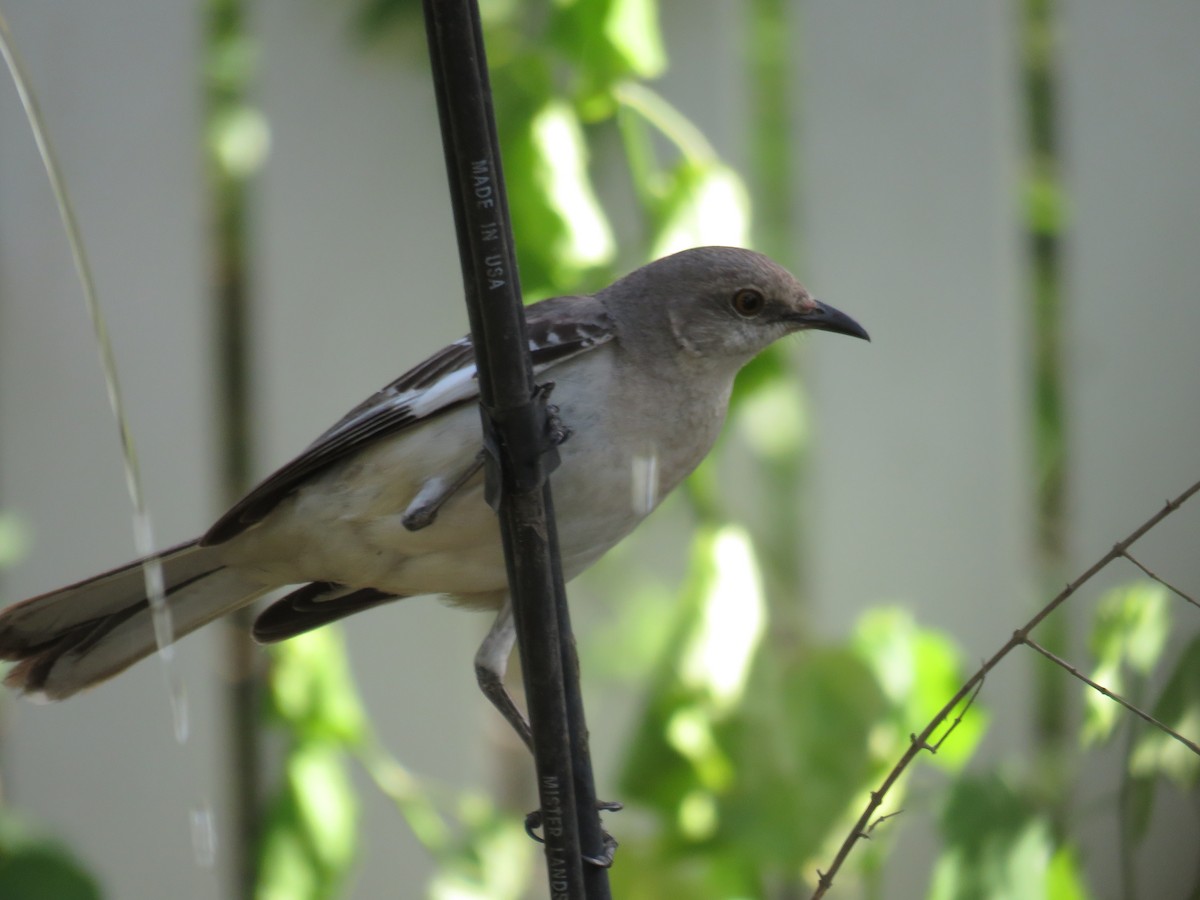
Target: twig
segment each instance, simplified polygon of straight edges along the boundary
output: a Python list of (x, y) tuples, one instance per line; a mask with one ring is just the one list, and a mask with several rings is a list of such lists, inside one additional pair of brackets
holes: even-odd
[(1042, 646), (1026, 635), (1023, 642), (1027, 645), (1089, 686), (1162, 731), (1169, 735), (1200, 756), (1200, 746), (1172, 729), (1168, 726), (1118, 694), (1088, 677), (1073, 665)]
[(1121, 555), (1131, 562), (1150, 578), (1162, 585), (1175, 594), (1190, 604), (1200, 609), (1200, 603), (1182, 590), (1168, 582), (1151, 570), (1127, 551)]
[(875, 819), (864, 832), (860, 833), (859, 837), (865, 839), (869, 839), (876, 828), (882, 823), (903, 813), (904, 809), (900, 809), (888, 814), (882, 815)]
[(815, 900), (824, 897), (854, 846), (869, 830), (868, 826), (887, 793), (922, 749), (937, 750), (928, 743), (933, 733), (953, 712), (963, 700), (978, 690), (987, 674), (1016, 647), (1027, 642), (1028, 634), (1086, 583), (1118, 557), (1125, 556), (1127, 549), (1200, 490), (1199, 480), (1173, 500), (1169, 501), (1123, 540), (1117, 543), (1088, 569), (1065, 587), (1021, 628), (1014, 632), (1007, 642), (974, 673), (959, 690), (937, 713), (921, 733), (911, 736), (910, 745), (876, 791), (871, 792), (869, 802), (841, 845), (828, 871), (817, 870), (818, 884), (811, 897)]
[(930, 748), (930, 752), (934, 754), (938, 751), (953, 732), (961, 723), (966, 713), (973, 705), (984, 685), (984, 678), (980, 678), (973, 691), (967, 699), (960, 712), (955, 718), (941, 738)]

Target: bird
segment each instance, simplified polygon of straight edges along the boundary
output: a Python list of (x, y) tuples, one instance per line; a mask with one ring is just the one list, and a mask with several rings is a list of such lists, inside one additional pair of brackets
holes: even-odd
[[(498, 520), (485, 498), (484, 454), (473, 346), (468, 336), (446, 346), (368, 398), (238, 501), (201, 536), (158, 553), (173, 641), (282, 587), (294, 589), (258, 614), (252, 636), (262, 644), (284, 640), (378, 605), (417, 595), (440, 594), (456, 606), (496, 612), (495, 620), (474, 659), (477, 678), (484, 693), (528, 744), (530, 727), (502, 684), (515, 635)], [(814, 329), (870, 340), (856, 320), (817, 299), (787, 270), (762, 254), (737, 247), (697, 247), (654, 260), (591, 295), (554, 297), (526, 307), (528, 345), (535, 379), (550, 384), (561, 430), (560, 463), (551, 476), (564, 579), (575, 578), (632, 531), (709, 453), (723, 425), (735, 376), (756, 355), (785, 335)], [(141, 559), (99, 575), (12, 605), (0, 613), (0, 659), (14, 663), (4, 681), (17, 692), (58, 701), (109, 679), (157, 650), (156, 616), (147, 592)]]

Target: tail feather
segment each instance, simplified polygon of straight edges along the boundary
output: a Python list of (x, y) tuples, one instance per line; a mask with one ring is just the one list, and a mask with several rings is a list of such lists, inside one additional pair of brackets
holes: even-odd
[[(19, 603), (0, 614), (0, 659), (17, 662), (4, 679), (9, 687), (59, 700), (111, 677), (158, 649), (140, 560), (101, 575)], [(161, 555), (166, 598), (175, 640), (216, 618), (252, 601), (266, 589), (221, 566), (213, 550), (193, 542), (172, 548)]]
[(260, 643), (273, 643), (285, 640), (334, 622), (366, 609), (402, 598), (370, 588), (356, 589), (329, 582), (314, 582), (296, 590), (273, 603), (257, 617), (253, 627), (253, 637)]

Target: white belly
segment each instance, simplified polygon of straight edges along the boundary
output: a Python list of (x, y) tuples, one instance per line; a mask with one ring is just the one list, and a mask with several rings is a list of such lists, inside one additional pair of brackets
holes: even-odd
[[(479, 435), (479, 411), (470, 403), (370, 447), (316, 477), (280, 504), (267, 518), (226, 545), (226, 561), (267, 584), (327, 581), (407, 595), (434, 593), (467, 595), (504, 590), (506, 574), (495, 513), (484, 502), (482, 473), (476, 476), (443, 505), (431, 526), (411, 532), (400, 521), (419, 490), (433, 478), (452, 479), (470, 465), (481, 445), (478, 440), (463, 442), (461, 434)], [(564, 371), (551, 398), (572, 433), (560, 450), (562, 465), (551, 475), (564, 575), (568, 580), (583, 571), (632, 530), (702, 460), (719, 430), (724, 411), (675, 409), (668, 422), (640, 423), (630, 420), (628, 399), (612, 384), (604, 386), (618, 400), (600, 414), (583, 396), (595, 396), (600, 384), (575, 380)], [(670, 434), (672, 439), (657, 446), (626, 435), (652, 433)], [(611, 416), (624, 415), (619, 428)]]

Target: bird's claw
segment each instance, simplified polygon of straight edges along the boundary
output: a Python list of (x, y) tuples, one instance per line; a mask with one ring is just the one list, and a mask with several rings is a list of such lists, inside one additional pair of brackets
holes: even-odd
[(546, 402), (555, 388), (555, 382), (546, 382), (536, 386), (536, 394), (543, 402), (546, 415), (546, 433), (551, 447), (556, 447), (562, 445), (572, 436), (573, 432), (571, 428), (564, 423), (560, 416), (560, 409), (557, 405)]
[[(606, 831), (602, 831), (603, 848), (599, 854), (593, 856), (583, 855), (582, 859), (590, 864), (603, 868), (609, 868), (613, 863), (616, 849), (619, 845), (618, 841)], [(536, 833), (536, 829), (540, 828), (542, 824), (542, 813), (540, 809), (527, 814), (524, 821), (524, 825), (527, 835), (538, 843), (545, 843), (544, 839)], [(616, 801), (601, 801), (597, 800), (594, 808), (601, 812), (614, 812), (623, 809), (623, 804)]]

